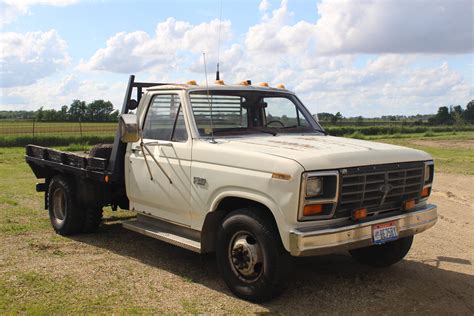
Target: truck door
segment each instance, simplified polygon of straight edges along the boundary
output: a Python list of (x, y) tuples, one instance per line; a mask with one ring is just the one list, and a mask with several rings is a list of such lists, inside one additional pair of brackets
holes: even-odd
[(191, 208), (190, 201), (190, 175), (192, 140), (187, 131), (187, 127), (180, 94), (167, 92), (154, 95), (151, 99), (147, 111), (139, 116), (144, 118), (142, 127), (143, 131), (143, 141), (154, 156), (156, 162), (147, 150), (140, 146), (140, 141), (132, 144), (128, 148), (127, 156), (129, 160), (127, 186), (127, 191), (130, 201), (130, 208), (142, 213), (147, 213), (165, 220), (186, 225), (190, 225), (190, 212)]

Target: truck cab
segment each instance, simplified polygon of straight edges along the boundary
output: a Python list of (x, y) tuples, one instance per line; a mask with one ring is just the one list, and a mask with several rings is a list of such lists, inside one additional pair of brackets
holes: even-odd
[[(427, 203), (434, 175), (434, 162), (427, 153), (393, 145), (329, 136), (294, 93), (282, 86), (272, 87), (265, 83), (253, 85), (248, 81), (226, 86), (221, 80), (206, 87), (192, 82), (184, 84), (139, 84), (131, 76), (115, 141), (104, 159), (104, 167), (93, 180), (87, 165), (76, 166), (87, 180), (82, 180), (51, 162), (43, 149), (27, 148), (27, 159), (38, 177), (46, 179), (40, 189), (45, 191), (53, 227), (61, 234), (76, 233), (81, 229), (64, 230), (57, 225), (59, 209), (64, 209), (62, 222), (81, 221), (80, 210), (71, 204), (84, 205), (88, 209), (111, 205), (137, 211), (137, 219), (122, 223), (125, 228), (201, 253), (215, 252), (219, 268), (225, 281), (233, 293), (242, 298), (253, 301), (265, 301), (281, 293), (288, 281), (292, 256), (312, 256), (348, 250), (357, 261), (376, 267), (385, 267), (400, 261), (408, 253), (415, 235), (433, 226), (437, 219), (437, 206)], [(79, 194), (77, 199), (67, 196), (69, 191), (82, 187), (93, 187), (93, 193)], [(56, 190), (61, 187), (55, 177), (66, 183), (62, 200)], [(132, 99), (132, 88), (137, 88), (137, 101)], [(39, 158), (32, 153), (37, 149), (42, 153)]]

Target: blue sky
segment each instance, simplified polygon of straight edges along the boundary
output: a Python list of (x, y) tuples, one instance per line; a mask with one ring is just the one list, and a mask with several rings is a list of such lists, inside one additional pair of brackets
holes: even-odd
[(221, 1), (177, 1), (1, 0), (2, 25), (0, 66), (1, 92), (0, 106), (1, 110), (49, 108), (57, 108), (77, 98), (89, 101), (99, 98), (109, 99), (119, 108), (128, 74), (135, 73), (139, 80), (174, 81), (180, 82), (191, 79), (203, 82), (202, 65), (202, 51), (207, 53), (210, 70), (214, 68), (217, 57), (217, 41), (219, 25), (222, 31), (220, 51), (223, 76), (227, 83), (248, 79), (276, 84), (282, 82), (298, 93), (312, 112), (342, 112), (345, 116), (432, 113), (441, 105), (464, 104), (473, 99), (474, 83), (473, 1), (467, 0), (413, 0), (371, 0), (355, 1), (333, 0), (312, 1), (304, 0), (222, 1), (222, 21), (218, 21)]

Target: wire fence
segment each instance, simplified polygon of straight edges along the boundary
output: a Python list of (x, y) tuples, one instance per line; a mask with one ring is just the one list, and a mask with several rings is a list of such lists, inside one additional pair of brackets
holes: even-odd
[(116, 130), (117, 124), (116, 122), (48, 122), (33, 120), (0, 120), (0, 136), (29, 136), (33, 137), (44, 136), (54, 136), (58, 137), (65, 136), (76, 136), (80, 137), (89, 136), (113, 136)]

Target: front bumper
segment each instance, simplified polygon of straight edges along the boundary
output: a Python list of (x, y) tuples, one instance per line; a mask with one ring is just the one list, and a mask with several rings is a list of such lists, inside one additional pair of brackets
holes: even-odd
[(399, 238), (410, 236), (424, 231), (435, 225), (437, 218), (437, 205), (427, 204), (409, 213), (399, 215), (352, 225), (333, 228), (329, 228), (309, 230), (294, 230), (290, 232), (290, 253), (294, 256), (312, 256), (331, 253), (342, 250), (346, 250), (365, 247), (373, 245), (372, 234), (372, 225), (393, 221), (397, 221)]

